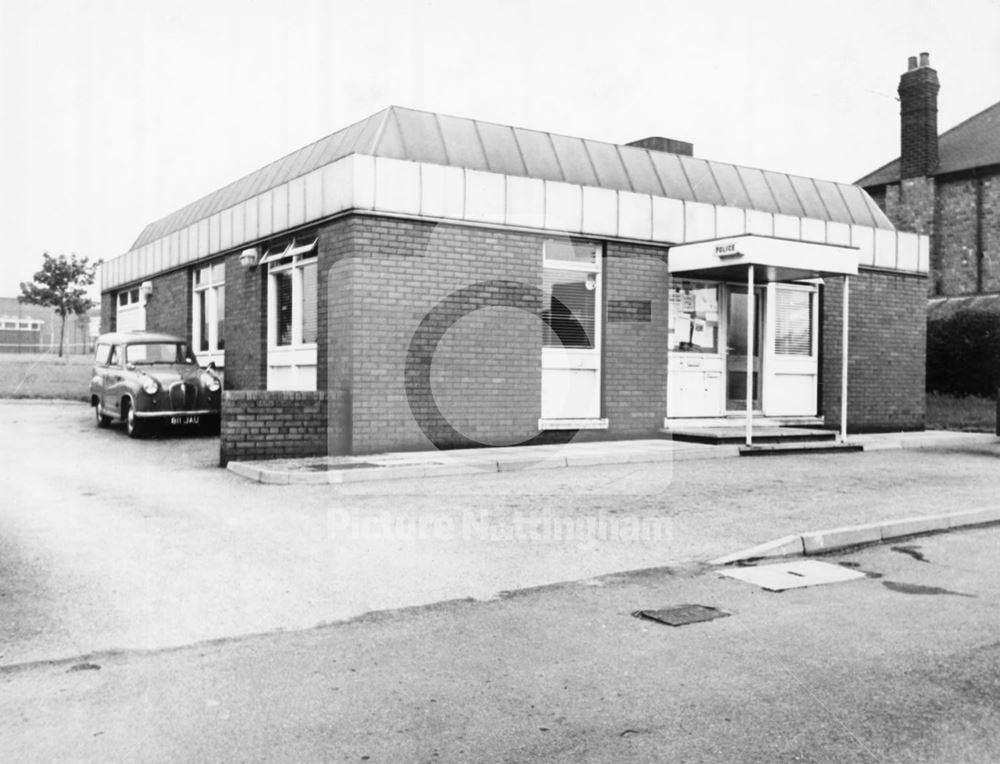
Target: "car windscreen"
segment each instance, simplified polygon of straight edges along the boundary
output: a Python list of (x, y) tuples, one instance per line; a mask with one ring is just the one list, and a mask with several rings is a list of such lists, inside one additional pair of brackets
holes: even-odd
[(133, 364), (192, 364), (196, 363), (195, 357), (186, 344), (182, 343), (160, 342), (130, 344), (126, 348), (126, 363)]

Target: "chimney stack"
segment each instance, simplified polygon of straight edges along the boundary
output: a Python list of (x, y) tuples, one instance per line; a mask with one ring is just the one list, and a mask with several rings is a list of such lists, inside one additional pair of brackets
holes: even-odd
[(918, 58), (912, 55), (908, 60), (908, 70), (901, 76), (898, 91), (901, 107), (901, 178), (929, 176), (938, 168), (937, 95), (940, 89), (937, 72), (930, 67), (929, 54), (923, 51)]

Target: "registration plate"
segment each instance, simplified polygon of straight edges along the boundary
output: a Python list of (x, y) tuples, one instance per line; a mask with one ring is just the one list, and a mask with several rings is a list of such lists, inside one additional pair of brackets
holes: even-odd
[(199, 423), (199, 416), (191, 415), (193, 416), (174, 416), (170, 418), (170, 425), (191, 425)]

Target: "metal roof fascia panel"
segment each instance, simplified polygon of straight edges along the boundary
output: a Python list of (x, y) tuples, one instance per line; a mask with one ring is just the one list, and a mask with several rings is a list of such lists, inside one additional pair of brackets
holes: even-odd
[(511, 127), (488, 122), (475, 121), (483, 144), (483, 148), (489, 165), (492, 171), (509, 175), (526, 176), (527, 172), (519, 147)]
[(634, 191), (624, 165), (614, 145), (600, 141), (583, 140), (597, 175), (599, 186), (618, 190)]
[(675, 154), (650, 150), (645, 150), (656, 171), (667, 198), (677, 199), (685, 201), (698, 201), (681, 164), (679, 156)]
[(736, 166), (737, 171), (749, 196), (751, 209), (773, 213), (781, 212), (772, 192), (761, 170), (754, 168)]
[(761, 171), (779, 207), (780, 214), (801, 217), (807, 216), (803, 206), (791, 183), (789, 176), (783, 173), (767, 170)]
[(564, 174), (566, 182), (581, 185), (598, 186), (598, 181), (584, 143), (582, 139), (554, 134), (550, 134), (553, 146)]
[(563, 180), (562, 170), (548, 134), (542, 132), (520, 128), (513, 128), (515, 140), (518, 142), (528, 177), (559, 181)]
[(438, 123), (451, 164), (461, 168), (483, 171), (490, 171), (473, 121), (468, 119), (443, 115), (438, 115)]
[(650, 157), (650, 151), (638, 148), (626, 146), (618, 146), (618, 152), (628, 174), (635, 192), (659, 196), (666, 196), (663, 185), (660, 180)]
[(678, 159), (688, 179), (696, 201), (703, 203), (724, 206), (725, 202), (711, 169), (711, 164), (706, 160), (686, 156), (678, 155)]
[(803, 206), (805, 217), (821, 220), (830, 220), (830, 214), (821, 197), (813, 179), (802, 176), (788, 175), (789, 181)]
[(838, 222), (851, 223), (855, 221), (840, 192), (836, 183), (829, 181), (814, 179), (814, 184), (828, 212), (828, 219)]
[(724, 200), (724, 206), (739, 207), (744, 209), (752, 208), (752, 202), (736, 167), (731, 164), (712, 161), (708, 161)]
[[(395, 118), (401, 134), (404, 156), (394, 158), (439, 164), (447, 164), (447, 155), (434, 113), (394, 108), (390, 111)], [(385, 156), (381, 151), (381, 145), (385, 140), (391, 123), (387, 119), (386, 130), (378, 149), (378, 156)]]

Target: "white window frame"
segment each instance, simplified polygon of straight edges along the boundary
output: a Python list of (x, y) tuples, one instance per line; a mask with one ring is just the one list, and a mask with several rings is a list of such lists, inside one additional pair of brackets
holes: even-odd
[[(316, 247), (318, 238), (313, 236), (294, 240), (284, 245), (269, 248), (260, 262), (268, 266), (267, 369), (267, 389), (272, 390), (316, 390), (317, 342), (304, 342), (302, 335), (304, 318), (303, 311), (303, 268), (318, 263)], [(291, 343), (287, 345), (278, 345), (278, 303), (277, 274), (290, 272), (292, 291)], [(319, 302), (317, 293), (316, 307), (318, 311)]]
[[(140, 331), (146, 329), (146, 307), (140, 298), (140, 286), (133, 286), (119, 292), (116, 296), (116, 327), (118, 331)], [(130, 327), (126, 330), (122, 328), (124, 322)], [(127, 320), (122, 321), (123, 317)]]
[[(192, 273), (192, 346), (200, 364), (205, 365), (212, 362), (222, 369), (225, 365), (225, 356), (224, 347), (219, 347), (218, 326), (218, 306), (219, 293), (223, 292), (223, 311), (224, 313), (225, 267), (225, 260), (216, 261), (196, 268)], [(208, 315), (208, 338), (202, 337), (202, 323), (201, 302), (198, 296), (205, 293), (205, 304)], [(201, 350), (203, 340), (207, 340), (207, 350)], [(217, 276), (221, 270), (221, 279)], [(223, 314), (222, 322), (225, 327)]]

